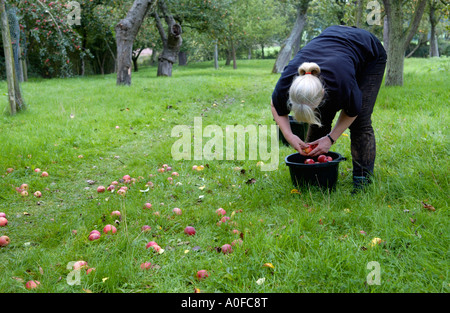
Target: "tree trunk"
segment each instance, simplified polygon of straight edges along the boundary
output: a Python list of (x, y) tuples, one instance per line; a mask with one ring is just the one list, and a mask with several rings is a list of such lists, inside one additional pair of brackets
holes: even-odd
[(140, 56), (140, 55), (145, 48), (141, 48), (136, 52), (137, 51), (133, 51), (132, 58), (134, 69), (135, 72), (138, 72), (139, 69), (138, 64), (138, 60)]
[(28, 71), (26, 59), (26, 55), (25, 55), (22, 47), (20, 47), (20, 51), (21, 59), (20, 61), (22, 65), (23, 76), (23, 80), (26, 81), (28, 81)]
[(215, 69), (219, 69), (218, 56), (218, 47), (217, 40), (214, 47), (214, 63)]
[(355, 21), (356, 19), (355, 25), (356, 27), (361, 28), (362, 24), (363, 7), (364, 1), (362, 0), (357, 0), (356, 9), (356, 14)]
[(236, 50), (234, 42), (232, 35), (230, 38), (231, 44), (231, 49), (233, 64), (233, 69), (237, 69), (236, 58)]
[(117, 56), (117, 85), (131, 85), (132, 58), (133, 44), (137, 34), (148, 11), (155, 1), (153, 0), (135, 0), (125, 19), (123, 19), (115, 26), (116, 34)]
[(227, 57), (226, 59), (225, 66), (229, 66), (231, 64), (232, 56), (232, 52), (231, 48), (229, 49), (227, 49), (226, 54), (227, 52)]
[(9, 110), (11, 115), (14, 115), (18, 111), (25, 109), (25, 105), (23, 102), (21, 94), (18, 80), (17, 76), (15, 72), (15, 68), (11, 38), (8, 19), (6, 12), (4, 0), (0, 0), (1, 28), (5, 59), (6, 74), (7, 78), (8, 92)]
[(158, 7), (163, 15), (168, 26), (168, 35), (165, 34), (164, 28), (162, 23), (159, 17), (158, 12), (155, 11), (153, 15), (156, 21), (156, 25), (160, 34), (163, 44), (163, 51), (158, 59), (158, 67), (157, 76), (165, 76), (172, 77), (172, 68), (177, 59), (178, 55), (182, 42), (181, 33), (182, 35), (182, 29), (180, 24), (176, 23), (175, 19), (170, 13), (164, 0), (158, 0)]
[(412, 56), (422, 45), (427, 43), (428, 41), (426, 37), (426, 35), (421, 35), (416, 46), (410, 51), (408, 55), (405, 56), (405, 58), (408, 58)]
[(387, 15), (385, 15), (383, 21), (384, 21), (383, 26), (383, 44), (386, 51), (388, 51), (389, 38), (388, 33), (389, 29), (389, 25)]
[(307, 10), (309, 5), (309, 0), (302, 0), (300, 4), (297, 8), (297, 16), (296, 21), (290, 35), (285, 43), (282, 47), (279, 53), (276, 61), (272, 71), (274, 73), (281, 73), (290, 60), (292, 56), (292, 52), (294, 48), (295, 42), (299, 42), (299, 38), (302, 34), (306, 19)]
[(439, 53), (438, 42), (436, 32), (436, 26), (439, 21), (439, 17), (436, 16), (436, 2), (431, 0), (429, 10), (430, 32), (430, 49), (429, 53), (430, 57), (439, 57)]
[(187, 53), (184, 51), (180, 51), (178, 55), (179, 64), (180, 66), (184, 66), (187, 65), (188, 59)]
[(403, 75), (405, 51), (416, 32), (423, 14), (427, 0), (418, 0), (414, 11), (414, 15), (411, 19), (408, 29), (404, 33), (403, 26), (403, 18), (402, 1), (394, 0), (383, 0), (385, 10), (388, 21), (388, 43), (385, 85), (388, 86), (403, 86)]

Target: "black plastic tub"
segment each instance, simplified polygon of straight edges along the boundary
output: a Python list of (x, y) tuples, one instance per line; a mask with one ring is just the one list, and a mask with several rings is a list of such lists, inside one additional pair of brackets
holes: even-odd
[[(289, 116), (289, 119), (292, 132), (296, 135), (303, 141), (305, 140), (309, 126), (309, 124), (296, 121), (292, 116)], [(283, 134), (280, 129), (279, 134), (279, 139), (285, 146), (289, 146), (290, 145), (285, 138)]]
[(335, 189), (338, 177), (339, 163), (347, 159), (338, 153), (330, 151), (324, 155), (331, 156), (334, 160), (324, 163), (304, 164), (305, 160), (310, 158), (317, 162), (317, 157), (309, 157), (296, 153), (290, 155), (285, 158), (285, 163), (289, 168), (291, 179), (294, 185), (298, 187), (306, 186), (310, 185), (333, 190)]

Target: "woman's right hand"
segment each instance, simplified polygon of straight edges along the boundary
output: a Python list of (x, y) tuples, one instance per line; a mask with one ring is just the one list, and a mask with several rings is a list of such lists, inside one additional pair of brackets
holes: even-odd
[(306, 156), (306, 153), (302, 150), (308, 147), (308, 145), (304, 142), (296, 135), (292, 133), (286, 137), (285, 138), (290, 145), (295, 149), (302, 155)]

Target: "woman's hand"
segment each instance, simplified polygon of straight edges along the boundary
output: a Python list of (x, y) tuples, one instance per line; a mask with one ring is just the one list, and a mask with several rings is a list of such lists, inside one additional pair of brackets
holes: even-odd
[(332, 144), (330, 139), (326, 136), (323, 137), (313, 142), (309, 143), (309, 145), (317, 145), (316, 148), (311, 151), (311, 152), (307, 155), (312, 157), (328, 153)]
[(295, 149), (302, 155), (306, 156), (306, 153), (301, 149), (304, 149), (308, 147), (308, 145), (304, 142), (297, 136), (294, 134), (292, 133), (286, 137), (285, 138), (290, 145)]

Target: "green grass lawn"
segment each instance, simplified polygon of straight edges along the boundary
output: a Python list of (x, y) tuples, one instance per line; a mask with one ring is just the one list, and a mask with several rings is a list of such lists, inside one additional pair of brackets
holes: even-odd
[[(278, 170), (262, 171), (257, 160), (175, 160), (171, 153), (172, 145), (180, 138), (172, 137), (172, 129), (179, 124), (194, 128), (194, 117), (202, 117), (203, 126), (216, 125), (224, 129), (231, 125), (274, 125), (269, 106), (271, 93), (279, 76), (270, 73), (274, 61), (239, 61), (237, 70), (223, 66), (216, 71), (210, 63), (192, 64), (186, 67), (175, 67), (172, 78), (156, 78), (156, 68), (143, 68), (133, 75), (132, 87), (117, 87), (115, 75), (68, 79), (32, 80), (21, 85), (29, 110), (14, 116), (8, 116), (6, 96), (2, 97), (4, 111), (0, 116), (0, 212), (6, 213), (8, 225), (0, 228), (0, 236), (7, 235), (12, 241), (7, 247), (0, 247), (0, 292), (48, 292), (53, 293), (102, 292), (137, 293), (178, 292), (248, 292), (281, 293), (314, 292), (449, 292), (449, 213), (448, 209), (449, 137), (449, 59), (406, 59), (404, 87), (382, 87), (373, 116), (377, 142), (377, 155), (374, 184), (364, 193), (351, 197), (351, 160), (348, 130), (332, 148), (346, 157), (347, 161), (341, 162), (336, 190), (330, 193), (316, 188), (304, 188), (295, 192), (284, 159), (294, 149), (280, 145)], [(97, 186), (120, 180), (125, 174), (135, 178), (124, 197), (114, 192), (97, 193)], [(82, 259), (96, 270), (87, 275), (84, 270), (80, 272), (80, 284), (70, 285), (67, 279), (74, 274), (67, 264)], [(92, 229), (102, 230), (106, 224), (115, 224), (118, 232), (90, 242), (87, 237)], [(367, 278), (375, 268), (369, 266), (372, 261), (379, 265), (380, 284), (369, 284)], [(220, 253), (220, 247), (242, 238), (242, 245), (235, 245), (231, 254)], [(170, 173), (158, 171), (166, 163), (180, 174), (168, 182)], [(145, 248), (148, 241), (156, 241), (164, 251), (157, 254)], [(220, 224), (216, 209), (225, 208), (230, 221)], [(27, 291), (24, 284), (30, 280), (39, 280), (39, 288)], [(28, 196), (21, 196), (15, 189), (25, 183), (29, 185)], [(204, 268), (210, 276), (200, 282), (194, 275)], [(187, 236), (183, 231), (189, 224), (197, 230), (196, 236)], [(154, 266), (146, 271), (139, 268), (142, 262), (151, 262)], [(49, 172), (49, 177), (41, 177), (34, 168)], [(110, 213), (117, 210), (122, 214), (120, 219), (111, 217)], [(151, 225), (151, 232), (141, 232), (142, 225)], [(371, 246), (372, 238), (381, 238), (381, 244)], [(182, 216), (171, 212), (174, 207), (182, 208)], [(193, 165), (204, 165), (203, 171), (192, 170)], [(40, 199), (32, 195), (37, 189), (43, 193)], [(152, 203), (152, 209), (142, 209), (145, 202)], [(434, 207), (435, 211), (425, 208), (422, 202)], [(147, 181), (153, 182), (153, 187), (147, 189)], [(2, 82), (0, 86), (6, 92), (6, 83)]]

